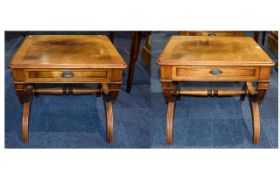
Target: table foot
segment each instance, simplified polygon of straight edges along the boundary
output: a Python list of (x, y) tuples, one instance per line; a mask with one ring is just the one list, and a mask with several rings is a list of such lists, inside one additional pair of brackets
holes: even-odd
[(255, 144), (259, 144), (260, 142), (260, 121), (259, 104), (256, 102), (254, 102), (250, 100), (251, 109), (253, 122), (253, 143)]
[(168, 102), (167, 114), (167, 118), (166, 133), (166, 140), (167, 144), (172, 144), (173, 140), (173, 128), (174, 112), (175, 102)]
[(112, 103), (110, 102), (105, 102), (105, 106), (106, 120), (106, 136), (107, 142), (112, 143), (113, 139), (113, 118)]

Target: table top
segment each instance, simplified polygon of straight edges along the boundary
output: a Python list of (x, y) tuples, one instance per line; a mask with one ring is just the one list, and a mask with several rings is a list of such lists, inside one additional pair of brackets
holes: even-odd
[(107, 36), (99, 35), (31, 35), (26, 37), (24, 41), (12, 59), (10, 63), (10, 68), (122, 68), (122, 69), (126, 67), (126, 64), (121, 56), (116, 49)]
[(223, 37), (201, 36), (172, 36), (166, 45), (157, 63), (160, 65), (219, 65), (242, 66), (272, 66), (275, 64), (271, 59), (255, 41), (250, 37)]

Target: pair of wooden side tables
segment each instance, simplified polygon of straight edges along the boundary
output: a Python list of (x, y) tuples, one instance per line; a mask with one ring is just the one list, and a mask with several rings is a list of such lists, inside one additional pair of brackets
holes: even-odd
[[(28, 142), (29, 115), (31, 106), (32, 96), (38, 94), (95, 94), (103, 97), (106, 119), (106, 137), (108, 142), (111, 143), (113, 139), (113, 115), (112, 104), (117, 98), (122, 82), (122, 74), (127, 65), (111, 42), (108, 37), (99, 35), (31, 35), (26, 38), (12, 59), (10, 66), (12, 69), (13, 77), (17, 95), (20, 101), (23, 105), (22, 124), (22, 139), (24, 143)], [(253, 117), (253, 129), (254, 143), (260, 143), (260, 123), (259, 104), (262, 100), (268, 87), (269, 83), (270, 67), (275, 64), (258, 45), (254, 40), (248, 37), (223, 37), (173, 36), (167, 44), (158, 61), (160, 68), (160, 79), (165, 100), (168, 104), (167, 113), (166, 139), (168, 144), (172, 144), (174, 110), (176, 99), (182, 95), (205, 96), (212, 96), (216, 95), (220, 96), (229, 95), (227, 96), (240, 95), (243, 100), (246, 94), (249, 96)], [(211, 90), (181, 90), (177, 84), (183, 81), (222, 81), (226, 82), (237, 81), (245, 82), (244, 86), (241, 90), (237, 89)], [(36, 86), (39, 84), (61, 84), (82, 84), (86, 83), (93, 84), (97, 84), (97, 88), (44, 88)], [(254, 88), (253, 82), (257, 82), (257, 89)]]

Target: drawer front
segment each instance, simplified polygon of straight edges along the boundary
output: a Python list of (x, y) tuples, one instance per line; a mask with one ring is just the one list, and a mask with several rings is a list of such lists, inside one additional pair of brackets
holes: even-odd
[(211, 66), (175, 66), (173, 67), (172, 68), (172, 80), (179, 81), (189, 80), (190, 81), (253, 81), (258, 80), (259, 76), (259, 68), (255, 67), (225, 67), (217, 66), (219, 67)]
[(110, 81), (111, 77), (111, 71), (109, 70), (98, 70), (94, 71), (90, 70), (28, 70), (24, 73), (26, 74), (25, 78), (26, 82), (32, 83), (51, 82), (69, 82), (67, 83), (76, 82), (105, 82)]

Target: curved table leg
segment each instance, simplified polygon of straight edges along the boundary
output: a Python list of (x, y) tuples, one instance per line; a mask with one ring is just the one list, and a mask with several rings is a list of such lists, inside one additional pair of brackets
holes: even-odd
[(265, 89), (259, 89), (257, 94), (251, 82), (246, 82), (248, 91), (249, 93), (249, 97), (251, 109), (252, 114), (253, 126), (253, 143), (255, 144), (259, 144), (260, 142), (260, 116), (259, 105), (263, 99), (266, 91)]
[(253, 143), (255, 144), (259, 144), (260, 142), (260, 119), (259, 106), (257, 102), (252, 102), (254, 101), (250, 100), (251, 109), (253, 122)]
[(110, 102), (105, 102), (105, 106), (106, 118), (106, 136), (107, 142), (112, 143), (113, 139), (113, 118), (112, 103)]
[(175, 102), (168, 102), (167, 114), (167, 118), (166, 133), (166, 140), (167, 144), (172, 144), (173, 140), (173, 126), (174, 114), (174, 110)]
[(32, 100), (33, 90), (33, 86), (31, 85), (27, 85), (25, 86), (24, 97), (25, 95), (23, 106), (22, 123), (22, 139), (23, 143), (28, 143), (29, 133), (29, 120), (31, 104)]
[(29, 131), (29, 120), (30, 112), (31, 102), (31, 98), (30, 101), (24, 102), (23, 107), (22, 123), (22, 139), (23, 143), (28, 143)]
[(112, 143), (113, 139), (113, 117), (112, 100), (112, 95), (110, 91), (109, 85), (106, 83), (102, 83), (101, 86), (103, 94), (104, 105), (106, 118), (106, 138), (108, 143)]

